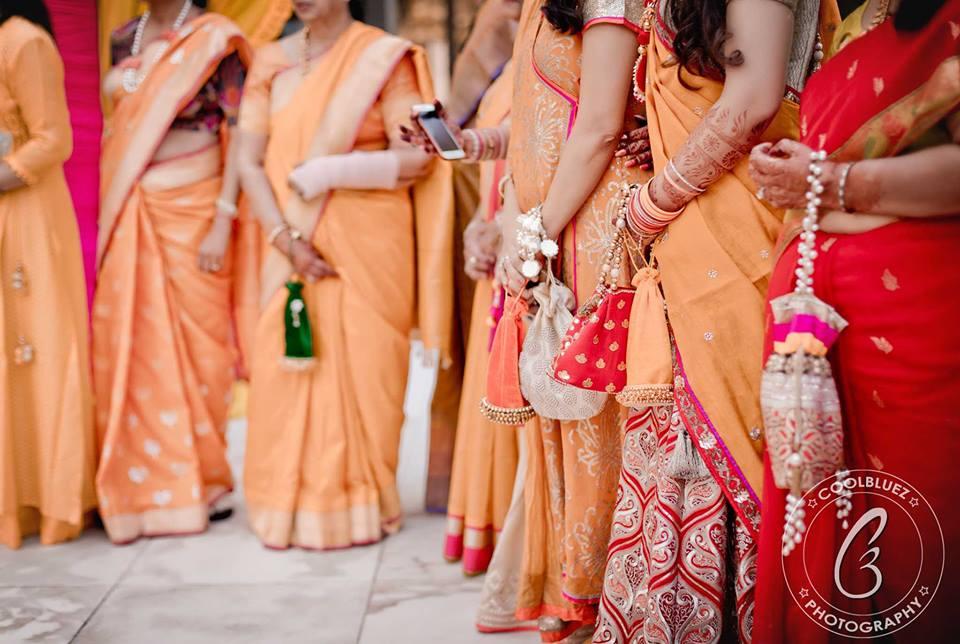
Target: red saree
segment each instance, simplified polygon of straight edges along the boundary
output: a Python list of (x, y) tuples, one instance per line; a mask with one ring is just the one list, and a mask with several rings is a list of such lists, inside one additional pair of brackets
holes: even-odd
[[(838, 615), (867, 615), (858, 636), (905, 642), (944, 641), (953, 619), (951, 599), (960, 592), (960, 528), (952, 498), (960, 479), (954, 460), (960, 449), (960, 416), (956, 409), (960, 352), (949, 324), (960, 315), (960, 300), (952, 292), (960, 277), (955, 255), (960, 245), (960, 217), (907, 219), (859, 235), (817, 234), (816, 292), (850, 322), (835, 346), (831, 358), (843, 410), (846, 467), (851, 470), (870, 469), (902, 478), (926, 499), (939, 519), (945, 555), (943, 570), (929, 575), (921, 557), (939, 557), (936, 527), (928, 531), (892, 516), (872, 545), (878, 549), (873, 564), (882, 572), (882, 583), (872, 597), (851, 599), (864, 584), (862, 549), (847, 555), (840, 577), (849, 594), (841, 592), (833, 578), (835, 561), (847, 535), (830, 507), (825, 529), (809, 533), (805, 550), (784, 559), (781, 554), (785, 492), (775, 487), (768, 462), (765, 471), (754, 640), (758, 642), (828, 642), (848, 639), (831, 632), (825, 618), (809, 616), (800, 605), (810, 603), (792, 581), (807, 573), (822, 601)], [(949, 140), (944, 123), (960, 109), (960, 0), (949, 0), (927, 27), (915, 33), (897, 33), (890, 21), (847, 46), (810, 81), (803, 95), (800, 118), (804, 143), (840, 161), (893, 157), (937, 139)], [(792, 290), (797, 254), (795, 225), (771, 279), (770, 299)], [(854, 495), (852, 522), (879, 503), (875, 495)], [(904, 618), (888, 624), (885, 609), (899, 604)]]

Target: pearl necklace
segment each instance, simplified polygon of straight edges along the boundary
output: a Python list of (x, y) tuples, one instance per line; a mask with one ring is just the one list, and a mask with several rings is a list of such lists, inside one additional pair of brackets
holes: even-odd
[[(123, 89), (128, 93), (135, 93), (147, 75), (145, 70), (153, 67), (169, 47), (169, 42), (165, 40), (157, 48), (156, 53), (151, 60), (149, 65), (141, 64), (139, 69), (131, 67), (124, 69), (122, 79)], [(133, 45), (130, 53), (132, 57), (138, 56), (141, 51), (144, 32), (152, 14), (148, 9), (140, 18), (135, 32)], [(188, 17), (192, 4), (192, 0), (185, 1), (171, 28), (172, 32), (180, 30)]]

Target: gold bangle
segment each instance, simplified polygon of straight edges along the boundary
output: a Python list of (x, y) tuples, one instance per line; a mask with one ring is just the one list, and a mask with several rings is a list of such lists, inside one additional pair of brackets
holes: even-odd
[(501, 206), (505, 200), (505, 193), (506, 187), (508, 182), (512, 181), (512, 174), (508, 172), (501, 177), (498, 183), (498, 193), (500, 198)]

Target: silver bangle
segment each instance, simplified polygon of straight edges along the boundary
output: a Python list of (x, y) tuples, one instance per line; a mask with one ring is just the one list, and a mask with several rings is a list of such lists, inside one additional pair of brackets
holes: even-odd
[(844, 165), (841, 172), (838, 184), (838, 200), (840, 209), (844, 212), (848, 213), (852, 213), (855, 211), (849, 207), (846, 200), (846, 191), (848, 179), (852, 168), (855, 164), (853, 161)]

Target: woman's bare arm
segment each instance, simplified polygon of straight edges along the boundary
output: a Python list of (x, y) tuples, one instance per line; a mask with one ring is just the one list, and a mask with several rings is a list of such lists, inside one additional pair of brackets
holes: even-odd
[[(859, 161), (850, 170), (847, 180), (845, 206), (860, 218), (866, 215), (885, 215), (901, 217), (933, 217), (960, 214), (960, 144), (952, 143), (929, 148), (897, 157)], [(807, 176), (811, 149), (799, 142), (785, 140), (774, 146), (758, 146), (751, 158), (751, 173), (767, 200), (780, 208), (802, 208), (806, 206)], [(840, 211), (839, 182), (845, 163), (825, 162), (823, 178), (825, 191), (821, 197), (823, 209)]]
[(612, 162), (624, 125), (624, 116), (631, 88), (632, 69), (636, 59), (636, 39), (633, 32), (622, 26), (611, 24), (599, 24), (587, 30), (583, 35), (583, 46), (580, 93), (577, 118), (562, 152), (561, 158), (542, 208), (543, 225), (549, 237), (556, 238), (596, 188), (597, 184)]
[[(721, 96), (673, 157), (673, 162), (681, 176), (680, 185), (685, 182), (704, 190), (734, 167), (748, 154), (779, 109), (784, 94), (786, 73), (792, 41), (794, 20), (790, 8), (771, 0), (734, 0), (728, 3), (726, 19), (729, 36), (725, 50), (727, 56), (738, 59), (740, 64), (728, 64)], [(678, 211), (693, 197), (678, 190), (666, 180), (661, 171), (650, 186), (651, 197), (658, 206), (669, 211)], [(698, 80), (687, 76), (693, 84)]]
[(253, 212), (265, 232), (269, 232), (275, 228), (285, 223), (284, 219), (263, 166), (263, 162), (268, 136), (245, 131), (241, 131), (238, 136), (236, 158), (237, 166), (243, 189), (250, 203)]

